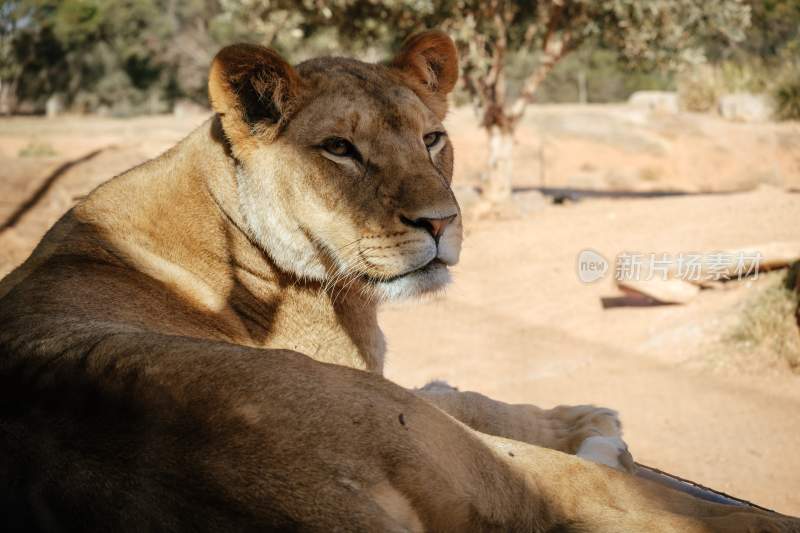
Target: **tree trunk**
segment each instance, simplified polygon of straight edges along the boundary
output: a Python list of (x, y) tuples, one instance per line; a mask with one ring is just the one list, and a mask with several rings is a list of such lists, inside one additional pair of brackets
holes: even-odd
[(502, 203), (510, 198), (512, 189), (513, 151), (513, 135), (510, 129), (494, 125), (486, 129), (489, 137), (489, 156), (487, 178), (483, 190), (484, 197), (491, 203)]
[(13, 82), (0, 80), (0, 115), (10, 115), (14, 114), (16, 105), (15, 92), (15, 87)]
[[(562, 41), (545, 43), (545, 53), (541, 63), (526, 79), (520, 94), (510, 108), (506, 108), (504, 96), (493, 100), (484, 113), (482, 124), (489, 137), (489, 168), (483, 190), (485, 198), (492, 203), (501, 203), (510, 199), (512, 190), (513, 144), (513, 132), (521, 119), (528, 104), (532, 102), (536, 91), (557, 63), (570, 48)], [(498, 68), (499, 80), (503, 80), (502, 65)]]
[(580, 104), (584, 105), (588, 103), (588, 95), (586, 74), (584, 70), (580, 70), (577, 74), (578, 94), (578, 100)]
[[(562, 55), (565, 50), (564, 46), (558, 45), (558, 54), (550, 53), (546, 54), (540, 66), (526, 78), (522, 91), (512, 106), (508, 109), (505, 104), (504, 91), (499, 93), (501, 97), (494, 98), (484, 113), (482, 125), (487, 132), (489, 139), (489, 167), (484, 188), (484, 196), (490, 203), (501, 203), (510, 199), (512, 190), (513, 144), (513, 133), (527, 106), (533, 99), (535, 93), (541, 83), (545, 79)], [(501, 67), (499, 79), (503, 80)]]

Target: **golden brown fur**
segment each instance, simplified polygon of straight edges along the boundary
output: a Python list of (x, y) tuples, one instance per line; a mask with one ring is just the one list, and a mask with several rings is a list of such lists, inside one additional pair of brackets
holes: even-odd
[[(0, 513), (4, 531), (197, 531), (294, 530), (315, 531), (799, 531), (797, 522), (780, 516), (706, 503), (565, 453), (581, 452), (591, 436), (619, 440), (619, 426), (612, 411), (584, 406), (544, 410), (505, 404), (438, 383), (410, 392), (381, 378), (384, 344), (376, 319), (377, 301), (438, 290), (447, 280), (447, 266), (457, 262), (461, 239), (460, 212), (449, 187), (454, 153), (440, 126), (456, 76), (455, 48), (445, 34), (430, 32), (413, 38), (391, 64), (371, 65), (348, 59), (321, 58), (292, 68), (271, 50), (242, 44), (223, 50), (212, 65), (209, 88), (216, 115), (170, 151), (104, 184), (60, 220), (25, 263), (0, 283)], [(613, 448), (611, 460), (630, 466), (626, 450)], [(347, 146), (332, 138), (348, 139), (358, 151), (357, 158)]]

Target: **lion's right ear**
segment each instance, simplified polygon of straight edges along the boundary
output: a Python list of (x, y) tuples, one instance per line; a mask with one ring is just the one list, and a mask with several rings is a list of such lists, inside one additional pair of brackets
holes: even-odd
[(457, 52), (455, 44), (447, 34), (438, 30), (429, 30), (412, 36), (406, 40), (397, 56), (390, 62), (390, 66), (396, 69), (422, 100), (436, 113), (439, 118), (443, 119), (447, 111), (447, 94), (452, 91), (457, 81), (459, 73)]
[(300, 90), (300, 79), (295, 70), (274, 50), (261, 46), (246, 44), (235, 44), (224, 48), (217, 54), (212, 63), (209, 76), (209, 94), (213, 110), (220, 115), (226, 135), (234, 145), (255, 136), (271, 139), (276, 135), (289, 117)]

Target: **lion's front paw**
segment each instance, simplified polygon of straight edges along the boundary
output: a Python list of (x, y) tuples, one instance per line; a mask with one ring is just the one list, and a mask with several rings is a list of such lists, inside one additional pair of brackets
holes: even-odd
[(635, 464), (625, 442), (618, 436), (609, 437), (605, 436), (593, 436), (584, 440), (577, 451), (576, 455), (593, 462), (603, 464), (619, 470), (631, 472), (635, 472)]
[(622, 437), (622, 431), (618, 416), (614, 410), (588, 405), (578, 406), (561, 406), (551, 410), (551, 416), (558, 421), (562, 428), (562, 437), (567, 442), (566, 449), (580, 457), (618, 469), (630, 472), (635, 471), (635, 464)]

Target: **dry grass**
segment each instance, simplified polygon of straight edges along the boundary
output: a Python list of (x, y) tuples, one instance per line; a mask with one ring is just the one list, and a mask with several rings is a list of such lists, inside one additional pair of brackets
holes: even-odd
[(52, 157), (57, 155), (56, 151), (50, 143), (37, 140), (31, 140), (26, 146), (19, 150), (18, 157)]
[(650, 182), (654, 182), (659, 181), (662, 177), (663, 172), (662, 172), (661, 168), (652, 165), (648, 165), (643, 167), (639, 169), (639, 173), (638, 175), (640, 180)]
[(758, 363), (774, 361), (779, 364), (786, 364), (795, 372), (800, 373), (800, 329), (797, 322), (797, 315), (800, 298), (797, 288), (798, 273), (800, 273), (800, 263), (796, 263), (793, 268), (785, 271), (766, 274), (767, 280), (755, 288), (755, 292), (743, 302), (739, 319), (727, 334), (723, 337), (723, 341), (740, 355), (748, 358), (757, 357), (763, 360)]

